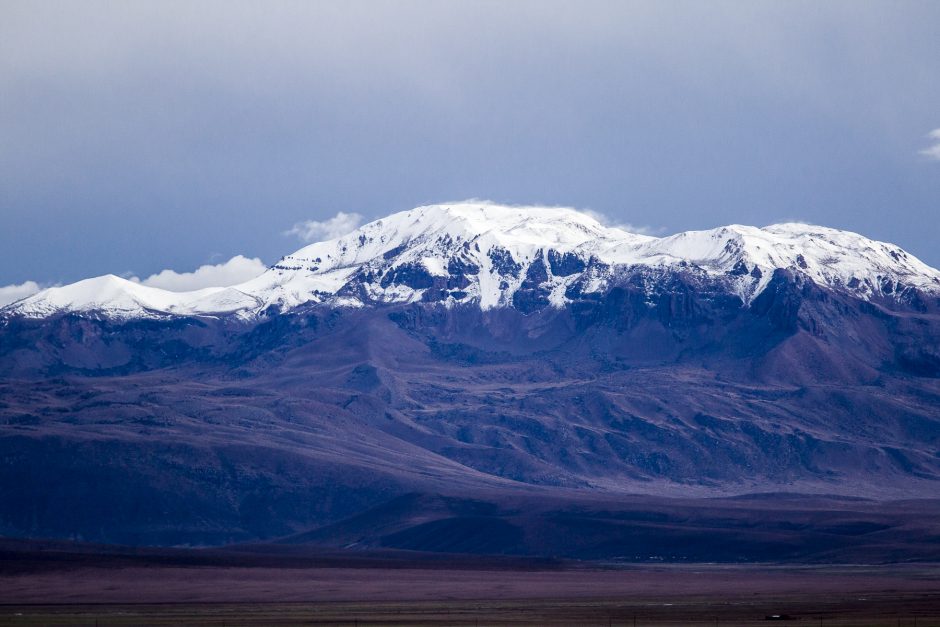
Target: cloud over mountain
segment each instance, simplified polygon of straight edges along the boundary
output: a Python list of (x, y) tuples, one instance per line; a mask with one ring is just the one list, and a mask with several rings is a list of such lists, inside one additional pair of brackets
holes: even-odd
[(32, 295), (40, 291), (41, 287), (34, 281), (26, 281), (20, 284), (13, 284), (4, 286), (0, 286), (0, 307), (1, 307)]
[(135, 277), (131, 279), (144, 285), (177, 292), (191, 291), (208, 287), (223, 287), (240, 283), (262, 274), (266, 270), (266, 266), (259, 258), (249, 258), (242, 255), (236, 255), (224, 263), (203, 265), (191, 272), (177, 272), (171, 269), (166, 269), (142, 279)]
[(340, 211), (334, 216), (323, 221), (309, 220), (296, 223), (292, 228), (284, 232), (284, 234), (297, 236), (301, 241), (309, 243), (333, 239), (340, 237), (356, 229), (362, 222), (363, 216), (357, 213), (348, 213)]

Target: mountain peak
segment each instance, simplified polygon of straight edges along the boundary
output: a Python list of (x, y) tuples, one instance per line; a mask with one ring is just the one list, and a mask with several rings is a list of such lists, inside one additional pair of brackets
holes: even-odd
[[(481, 238), (502, 245), (560, 246), (569, 249), (593, 240), (631, 237), (623, 230), (606, 228), (592, 214), (564, 207), (522, 206), (503, 205), (482, 201), (465, 202), (429, 205), (393, 214), (366, 224), (349, 234), (331, 241), (314, 243), (284, 258), (307, 258), (319, 256), (320, 252), (335, 247), (334, 241), (341, 247), (385, 253), (409, 242), (434, 238), (447, 238), (457, 241), (475, 241)], [(376, 245), (366, 247), (366, 242)], [(645, 239), (636, 234), (634, 238)]]

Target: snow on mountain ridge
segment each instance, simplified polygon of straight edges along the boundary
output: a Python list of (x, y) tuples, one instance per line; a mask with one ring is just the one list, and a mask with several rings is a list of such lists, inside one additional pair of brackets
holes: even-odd
[(777, 267), (801, 273), (821, 285), (854, 291), (863, 298), (894, 293), (909, 286), (928, 292), (940, 292), (940, 273), (898, 247), (845, 231), (796, 223), (777, 224), (763, 228), (735, 225), (656, 238), (606, 226), (587, 213), (559, 207), (511, 207), (476, 201), (420, 207), (373, 221), (342, 237), (309, 245), (281, 259), (261, 276), (236, 286), (177, 293), (147, 287), (110, 275), (47, 290), (4, 308), (3, 313), (41, 318), (60, 311), (98, 312), (117, 318), (175, 315), (237, 315), (248, 318), (271, 306), (284, 310), (310, 302), (327, 302), (340, 306), (362, 306), (372, 302), (407, 302), (433, 300), (445, 303), (476, 302), (483, 308), (509, 306), (535, 298), (559, 307), (568, 302), (567, 290), (579, 280), (581, 292), (601, 291), (633, 268), (694, 270), (724, 282), (747, 303), (766, 285)]
[(212, 287), (189, 292), (173, 292), (145, 285), (110, 274), (79, 281), (68, 285), (46, 289), (33, 296), (5, 308), (19, 314), (18, 308), (23, 307), (22, 313), (30, 317), (44, 317), (62, 311), (101, 311), (118, 318), (143, 316), (150, 317), (166, 314), (183, 315), (197, 315), (205, 311), (206, 305), (211, 305), (213, 313), (227, 313), (236, 311), (258, 304), (256, 300), (234, 288)]

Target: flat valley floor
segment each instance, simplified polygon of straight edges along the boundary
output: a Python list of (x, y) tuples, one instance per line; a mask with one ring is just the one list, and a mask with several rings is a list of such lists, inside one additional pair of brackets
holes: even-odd
[(41, 552), (8, 551), (0, 555), (0, 625), (313, 625), (380, 626), (427, 625), (477, 626), (484, 625), (777, 625), (766, 617), (778, 614), (791, 618), (783, 624), (837, 626), (940, 626), (940, 563), (879, 566), (712, 565), (695, 564), (605, 565), (566, 562), (436, 558), (429, 560), (403, 554), (371, 558), (317, 555), (303, 557), (204, 555), (194, 559), (184, 551), (147, 554)]

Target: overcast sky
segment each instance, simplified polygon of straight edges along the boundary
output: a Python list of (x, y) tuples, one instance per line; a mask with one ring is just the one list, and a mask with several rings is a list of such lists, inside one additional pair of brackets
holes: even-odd
[(168, 2), (0, 2), (0, 287), (32, 281), (47, 285), (110, 272), (168, 286), (167, 269), (195, 277), (253, 271), (333, 228), (427, 203), (476, 197), (504, 202), (559, 204), (600, 211), (615, 220), (667, 233), (734, 223), (761, 225), (790, 219), (821, 223), (897, 243), (936, 267), (940, 261), (940, 2), (531, 2)]

